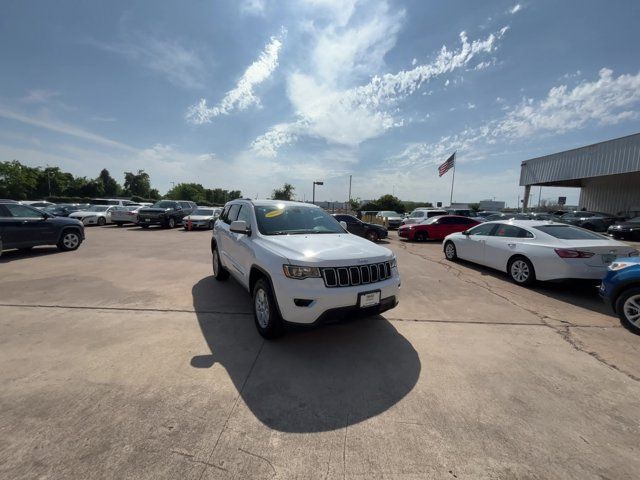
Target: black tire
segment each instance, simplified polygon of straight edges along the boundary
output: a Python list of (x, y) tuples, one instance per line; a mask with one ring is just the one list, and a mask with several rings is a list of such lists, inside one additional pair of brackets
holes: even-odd
[(119, 222), (116, 222), (117, 227), (123, 227), (123, 223)]
[(446, 259), (450, 261), (457, 261), (458, 257), (457, 256), (457, 251), (455, 245), (452, 241), (447, 241), (444, 245), (443, 249), (445, 256)]
[(427, 232), (422, 231), (418, 231), (414, 236), (414, 240), (418, 242), (423, 242), (427, 240), (428, 239), (428, 235)]
[(176, 225), (176, 221), (174, 217), (170, 217), (166, 222), (165, 224), (165, 228), (173, 229)]
[(79, 247), (82, 242), (81, 234), (76, 230), (65, 230), (62, 234), (58, 243), (57, 246), (61, 251), (71, 251), (75, 250)]
[(209, 230), (213, 230), (214, 225), (213, 222), (214, 221), (210, 221), (208, 224), (208, 228)]
[(517, 284), (523, 286), (530, 286), (536, 282), (535, 271), (533, 265), (529, 259), (523, 256), (515, 256), (508, 261), (507, 272), (512, 281)]
[(268, 280), (264, 278), (260, 278), (255, 283), (252, 294), (253, 304), (254, 320), (259, 334), (266, 339), (273, 339), (279, 337), (283, 332), (283, 324)]
[(369, 230), (366, 234), (366, 238), (371, 241), (375, 243), (376, 242), (379, 240), (379, 236), (377, 232), (374, 230)]
[(97, 221), (97, 225), (100, 226), (104, 226), (106, 223), (106, 219), (103, 217), (99, 217)]
[(615, 310), (624, 326), (631, 331), (640, 335), (640, 316), (635, 316), (640, 314), (640, 287), (632, 287), (623, 291), (617, 298), (615, 306)]
[(214, 246), (212, 250), (212, 265), (213, 275), (215, 279), (219, 281), (223, 281), (227, 280), (229, 276), (229, 272), (223, 267), (220, 261), (220, 258), (217, 246)]

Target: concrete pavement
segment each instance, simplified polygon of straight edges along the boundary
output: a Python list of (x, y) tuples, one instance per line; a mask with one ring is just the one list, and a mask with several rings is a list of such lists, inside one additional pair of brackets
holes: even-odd
[(529, 291), (513, 285), (498, 273), (464, 264), (444, 262), (439, 244), (405, 244), (393, 238), (387, 246), (397, 252), (403, 281), (401, 305), (382, 316), (294, 332), (275, 342), (264, 342), (256, 332), (250, 313), (250, 297), (235, 282), (218, 283), (210, 275), (209, 233), (130, 228), (98, 227), (87, 230), (87, 241), (76, 253), (39, 249), (27, 255), (7, 251), (0, 260), (0, 478), (414, 478), (638, 478), (640, 436), (640, 338), (623, 329), (597, 297), (591, 285), (543, 285)]

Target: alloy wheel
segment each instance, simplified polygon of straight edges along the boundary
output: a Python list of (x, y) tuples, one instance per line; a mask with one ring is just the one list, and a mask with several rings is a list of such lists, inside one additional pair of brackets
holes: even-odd
[(627, 298), (623, 306), (623, 311), (627, 321), (636, 327), (640, 328), (640, 294), (636, 295), (633, 295)]
[(219, 269), (219, 260), (217, 252), (217, 249), (213, 254), (213, 273), (215, 277), (218, 273)]
[(68, 233), (66, 234), (65, 234), (62, 241), (64, 246), (68, 249), (73, 249), (77, 247), (79, 243), (79, 239), (77, 234), (73, 233)]
[(515, 260), (511, 266), (510, 272), (513, 279), (518, 283), (523, 283), (527, 281), (530, 275), (529, 265), (523, 260)]
[(453, 244), (451, 243), (447, 243), (447, 244), (445, 247), (445, 255), (447, 258), (448, 259), (453, 259), (455, 256), (455, 248)]
[(269, 323), (270, 312), (269, 301), (266, 293), (264, 289), (260, 288), (256, 293), (255, 300), (255, 309), (256, 317), (260, 326), (263, 328), (267, 328)]

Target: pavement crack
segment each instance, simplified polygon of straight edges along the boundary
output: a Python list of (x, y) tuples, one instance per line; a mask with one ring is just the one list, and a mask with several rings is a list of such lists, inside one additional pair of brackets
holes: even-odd
[(172, 453), (179, 455), (185, 458), (190, 462), (205, 465), (205, 471), (207, 467), (213, 467), (223, 471), (227, 471), (227, 469), (215, 464), (195, 459), (195, 455), (178, 449), (172, 449), (171, 452)]
[(273, 472), (274, 477), (277, 473), (277, 472), (274, 466), (271, 461), (264, 457), (255, 453), (251, 452), (241, 448), (238, 448), (238, 450), (243, 452), (249, 455), (257, 458), (262, 460), (268, 464), (271, 468)]
[(633, 374), (622, 369), (613, 363), (604, 358), (596, 352), (586, 349), (582, 343), (571, 334), (571, 328), (567, 326), (563, 326), (562, 328), (554, 328), (567, 343), (568, 343), (577, 351), (588, 354), (599, 362), (637, 382), (640, 382), (640, 377)]
[[(458, 279), (466, 283), (482, 288), (488, 292), (506, 301), (515, 307), (527, 311), (536, 317), (542, 322), (542, 326), (545, 326), (551, 329), (556, 333), (575, 350), (589, 355), (601, 363), (611, 368), (635, 381), (640, 381), (640, 377), (627, 372), (616, 365), (608, 361), (596, 352), (588, 350), (576, 339), (571, 334), (571, 328), (580, 326), (564, 320), (540, 313), (528, 307), (522, 305), (508, 297), (494, 290), (494, 288), (485, 281), (477, 281), (474, 279), (464, 278), (463, 273), (460, 269), (456, 268), (449, 262), (447, 263), (443, 260), (436, 260), (409, 250), (406, 245), (401, 243), (400, 246), (408, 253), (419, 257), (427, 261), (441, 265), (448, 271), (453, 273)], [(549, 320), (563, 324), (558, 326), (551, 324)], [(507, 325), (512, 325), (512, 323), (503, 323)], [(466, 322), (469, 323), (479, 323), (477, 322)]]

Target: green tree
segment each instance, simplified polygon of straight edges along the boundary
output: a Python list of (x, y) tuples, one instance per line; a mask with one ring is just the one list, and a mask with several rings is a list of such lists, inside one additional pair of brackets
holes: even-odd
[(289, 183), (285, 183), (281, 189), (274, 189), (272, 195), (272, 199), (277, 200), (292, 200), (295, 188)]
[(145, 197), (149, 195), (151, 190), (149, 175), (143, 170), (138, 170), (137, 174), (130, 172), (124, 172), (125, 177), (124, 186), (124, 193), (129, 196), (138, 196)]
[(349, 207), (351, 211), (355, 211), (359, 210), (360, 204), (361, 206), (361, 202), (360, 198), (353, 198), (348, 201)]
[(97, 180), (102, 186), (102, 195), (109, 197), (116, 197), (120, 194), (122, 189), (116, 180), (112, 177), (107, 169), (103, 169), (100, 173)]
[(468, 205), (471, 211), (478, 212), (480, 209), (480, 204), (478, 203), (469, 203)]
[(189, 183), (179, 183), (166, 193), (166, 197), (170, 199), (179, 200), (187, 200), (199, 203), (207, 201), (204, 188), (201, 184)]
[(403, 203), (396, 197), (392, 195), (388, 194), (382, 196), (374, 202), (379, 206), (379, 210), (385, 210), (394, 211), (400, 213), (404, 213), (405, 207)]
[(23, 165), (17, 160), (0, 163), (0, 197), (18, 200), (25, 200), (30, 198), (36, 193), (40, 172), (38, 168), (34, 168)]

